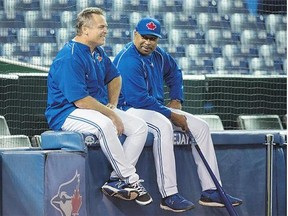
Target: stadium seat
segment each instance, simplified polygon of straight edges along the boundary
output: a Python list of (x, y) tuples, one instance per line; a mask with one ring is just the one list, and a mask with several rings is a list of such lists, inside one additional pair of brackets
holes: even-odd
[(68, 28), (70, 29), (74, 27), (75, 22), (76, 12), (74, 11), (63, 11), (61, 12), (60, 13), (60, 17), (61, 27), (64, 28)]
[[(276, 60), (281, 60), (285, 58), (286, 58), (286, 53), (281, 54), (277, 52), (275, 44), (263, 44), (265, 45), (261, 45), (258, 50), (259, 57), (263, 58), (266, 61), (271, 60), (269, 59)], [(282, 45), (281, 48), (283, 48)]]
[(56, 42), (58, 46), (58, 48), (63, 46), (66, 42), (73, 38), (73, 37), (75, 33), (71, 29), (63, 28), (59, 28), (58, 30), (57, 28), (56, 35)]
[(2, 11), (1, 15), (0, 24), (1, 28), (21, 28), (25, 27), (24, 17), (23, 12), (19, 11), (14, 11), (14, 9), (12, 14), (10, 14), (6, 12)]
[(230, 30), (212, 29), (208, 29), (205, 33), (205, 38), (206, 44), (207, 44), (212, 47), (221, 47), (225, 45), (226, 44), (231, 44), (236, 42), (232, 39), (232, 34)]
[(268, 33), (272, 35), (275, 35), (277, 31), (283, 30), (287, 30), (287, 14), (286, 16), (281, 14), (268, 14), (266, 17), (265, 22), (267, 34)]
[(243, 13), (247, 14), (248, 12), (247, 7), (246, 9), (245, 1), (243, 0), (232, 0), (234, 1), (228, 0), (218, 0), (217, 5), (217, 10), (219, 14), (219, 15), (223, 16), (224, 15), (230, 15), (236, 13)]
[(107, 12), (106, 15), (107, 22), (109, 27), (110, 31), (109, 33), (113, 34), (114, 29), (118, 29), (121, 28), (127, 30), (129, 30), (130, 29), (129, 16), (128, 14), (120, 10), (120, 11)]
[(275, 33), (275, 41), (276, 45), (277, 53), (282, 54), (286, 56), (287, 54), (287, 31), (283, 30), (280, 30)]
[(218, 115), (194, 115), (202, 119), (208, 123), (210, 130), (215, 130), (219, 131), (220, 129), (220, 131), (224, 130), (224, 127), (220, 118)]
[(169, 44), (179, 45), (198, 44), (205, 44), (204, 32), (198, 30), (182, 29), (184, 30), (176, 29), (171, 29), (168, 34), (168, 38)]
[(209, 74), (213, 73), (213, 61), (209, 59), (194, 59), (187, 57), (181, 57), (177, 58), (177, 61), (184, 74), (189, 75), (202, 75)]
[(0, 115), (0, 136), (7, 135), (11, 135), (10, 132), (9, 128), (6, 121), (5, 117)]
[(31, 143), (28, 136), (24, 135), (9, 135), (5, 136), (0, 136), (0, 148), (3, 149), (17, 148), (22, 147), (32, 147)]
[(203, 12), (206, 13), (215, 13), (217, 12), (217, 8), (216, 1), (206, 0), (183, 0), (182, 9), (183, 13), (186, 15), (196, 14), (196, 15)]
[(197, 17), (197, 24), (199, 29), (205, 32), (210, 29), (221, 29), (221, 30), (225, 29), (230, 30), (230, 22), (228, 18), (228, 16), (220, 16), (219, 14), (215, 13), (199, 13), (199, 15)]
[(76, 11), (76, 2), (78, 1), (74, 0), (54, 0), (54, 3), (52, 5), (52, 10), (55, 11)]
[(185, 51), (187, 57), (190, 57), (195, 60), (198, 59), (213, 59), (221, 56), (222, 54), (222, 48), (220, 47), (213, 47), (206, 44), (190, 44), (186, 46)]
[(130, 29), (133, 30), (135, 29), (135, 27), (139, 21), (142, 17), (142, 14), (140, 12), (132, 11), (134, 12), (130, 13), (129, 20), (130, 25)]
[(256, 75), (275, 75), (283, 73), (281, 67), (278, 66), (280, 65), (275, 65), (275, 62), (271, 59), (264, 60), (263, 58), (259, 58), (255, 57), (256, 58), (251, 58), (249, 61), (249, 69), (251, 74)]
[(243, 30), (248, 29), (256, 30), (257, 29), (256, 25), (257, 19), (255, 16), (241, 13), (235, 13), (230, 16), (231, 30), (232, 32), (237, 33), (241, 33)]
[(246, 29), (242, 31), (240, 36), (241, 46), (248, 48), (257, 48), (261, 46), (262, 45), (267, 43), (267, 35), (266, 31), (258, 31), (250, 29)]
[(58, 51), (58, 47), (56, 43), (42, 43), (40, 46), (40, 51), (41, 57), (55, 57)]
[(20, 0), (16, 2), (15, 7), (16, 10), (23, 11), (33, 10), (38, 11), (40, 10), (40, 0)]
[(263, 130), (267, 129), (272, 130), (283, 130), (283, 126), (281, 122), (280, 117), (277, 115), (239, 115), (237, 119), (237, 122), (239, 129), (244, 130)]
[(229, 59), (221, 57), (218, 57), (217, 59), (216, 57), (213, 63), (213, 67), (216, 75), (217, 74), (223, 75), (228, 74), (247, 74), (249, 73), (248, 62), (244, 60), (231, 59), (233, 60), (229, 61)]
[(14, 52), (16, 48), (16, 43), (5, 43), (2, 47), (2, 52), (3, 56), (4, 56), (8, 57), (13, 56)]
[(241, 51), (241, 47), (239, 45), (235, 44), (227, 44), (223, 45), (222, 49), (222, 53), (223, 57), (229, 60), (230, 61), (232, 61), (234, 59), (241, 60), (245, 60), (247, 57), (247, 55), (243, 54)]

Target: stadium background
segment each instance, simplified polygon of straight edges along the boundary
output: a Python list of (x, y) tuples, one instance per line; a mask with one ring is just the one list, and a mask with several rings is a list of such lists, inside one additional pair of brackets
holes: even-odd
[(0, 53), (1, 97), (0, 114), (6, 118), (11, 134), (25, 134), (31, 136), (39, 134), (48, 129), (44, 115), (46, 100), (46, 74), (54, 56), (67, 40), (71, 39), (74, 34), (74, 20), (78, 12), (82, 9), (89, 6), (97, 6), (105, 9), (109, 28), (109, 34), (104, 48), (111, 58), (131, 39), (135, 25), (140, 18), (146, 16), (153, 16), (161, 21), (163, 28), (163, 37), (160, 41), (160, 45), (172, 54), (183, 70), (185, 98), (184, 110), (196, 114), (219, 114), (225, 129), (238, 129), (237, 118), (239, 114), (277, 114), (283, 121), (287, 105), (286, 100), (287, 46), (286, 42), (287, 34), (286, 26), (287, 20), (286, 1), (280, 1), (272, 0), (268, 1), (222, 0), (171, 0), (163, 1), (141, 0), (52, 0), (0, 0)]
[[(160, 40), (160, 45), (172, 54), (183, 70), (185, 99), (184, 110), (196, 114), (217, 114), (221, 119), (226, 131), (211, 135), (222, 141), (215, 142), (216, 152), (225, 185), (229, 190), (241, 195), (246, 202), (239, 211), (244, 215), (258, 216), (256, 212), (263, 212), (265, 167), (265, 148), (259, 140), (263, 132), (239, 135), (237, 117), (242, 114), (257, 115), (271, 114), (279, 116), (285, 129), (286, 125), (284, 118), (287, 112), (287, 1), (281, 0), (151, 0), (0, 0), (0, 114), (6, 118), (11, 135), (24, 134), (33, 142), (34, 136), (49, 130), (44, 115), (46, 104), (46, 78), (52, 59), (65, 42), (73, 37), (74, 33), (73, 23), (77, 13), (82, 9), (89, 6), (97, 6), (105, 9), (109, 30), (105, 50), (111, 58), (130, 40), (136, 23), (142, 16), (154, 16), (162, 22), (164, 38)], [(276, 193), (274, 203), (274, 210), (280, 215), (287, 210), (286, 200), (287, 177), (285, 173), (286, 148), (277, 131), (276, 162), (277, 178), (275, 178)], [(1, 155), (1, 161), (13, 161), (14, 156), (17, 162), (11, 162), (11, 168), (4, 167), (5, 172), (15, 169), (15, 175), (20, 179), (29, 178), (33, 187), (44, 182), (38, 172), (43, 173), (42, 166), (33, 173), (33, 167), (46, 162), (35, 160), (32, 152), (24, 153), (32, 155), (21, 159), (29, 162), (26, 169), (25, 164), (18, 163), (19, 155), (3, 151)], [(188, 146), (176, 146), (175, 150), (180, 176), (186, 176), (180, 179), (179, 190), (186, 192), (185, 187), (193, 178), (193, 191), (199, 191), (196, 172), (182, 169), (187, 164), (194, 166)], [(108, 166), (101, 152), (91, 150), (87, 158), (91, 164), (99, 164), (96, 168), (104, 171), (97, 174), (96, 184), (88, 173), (91, 189), (86, 191), (91, 200), (100, 199), (103, 195), (98, 192), (95, 199), (95, 192), (104, 182), (109, 172)], [(15, 193), (19, 191), (10, 188), (20, 188), (28, 186), (27, 181), (16, 182), (13, 175), (3, 175), (0, 180), (9, 185), (1, 188), (6, 210), (13, 211)], [(151, 168), (153, 159), (150, 148), (145, 148), (139, 164), (140, 172), (146, 172), (147, 160)], [(145, 180), (157, 200), (157, 192), (154, 173), (148, 170), (149, 176)], [(200, 215), (222, 215), (226, 213), (225, 209), (212, 211), (197, 207), (193, 213), (208, 212)], [(131, 204), (132, 212), (139, 213), (154, 211), (159, 213), (159, 207), (149, 207), (145, 210)], [(106, 206), (115, 205), (122, 211), (125, 203), (107, 201)], [(92, 212), (106, 209), (93, 203), (88, 209)], [(26, 210), (26, 196), (22, 196), (24, 200), (17, 202), (21, 206), (19, 211)], [(52, 169), (59, 169), (59, 173), (63, 173), (62, 167), (58, 167), (52, 160)], [(40, 205), (30, 206), (31, 210), (42, 210)], [(256, 202), (251, 191), (256, 194), (261, 201)], [(30, 188), (31, 197), (36, 193)], [(233, 184), (240, 179), (237, 188)], [(9, 144), (18, 146), (12, 140)], [(35, 198), (42, 198), (37, 192)], [(60, 159), (59, 163), (66, 163)]]

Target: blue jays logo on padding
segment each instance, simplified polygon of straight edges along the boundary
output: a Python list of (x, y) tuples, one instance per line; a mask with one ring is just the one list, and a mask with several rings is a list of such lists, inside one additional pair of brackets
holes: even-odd
[(76, 171), (75, 176), (70, 180), (61, 184), (58, 189), (58, 191), (56, 195), (50, 200), (50, 204), (61, 213), (61, 216), (75, 216), (79, 215), (79, 211), (81, 207), (82, 203), (82, 197), (80, 191), (80, 175), (76, 169)]

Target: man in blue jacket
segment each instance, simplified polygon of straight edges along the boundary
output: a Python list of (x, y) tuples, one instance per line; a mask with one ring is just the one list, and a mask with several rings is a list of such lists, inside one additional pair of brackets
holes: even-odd
[[(121, 74), (123, 82), (121, 91), (124, 97), (120, 98), (119, 105), (127, 112), (145, 120), (148, 126), (148, 131), (154, 134), (153, 150), (157, 175), (157, 181), (159, 190), (162, 196), (162, 200), (160, 206), (162, 209), (169, 210), (176, 212), (182, 212), (193, 208), (194, 204), (182, 197), (178, 192), (176, 178), (175, 158), (173, 148), (173, 136), (174, 130), (191, 131), (195, 139), (221, 185), (221, 182), (216, 157), (209, 128), (206, 122), (189, 113), (185, 112), (181, 110), (183, 101), (183, 83), (182, 72), (172, 57), (166, 52), (158, 46), (158, 42), (161, 37), (161, 27), (159, 21), (155, 19), (147, 17), (140, 20), (135, 29), (133, 42), (128, 43), (125, 47), (114, 59), (114, 63), (119, 70)], [(197, 168), (198, 174), (202, 188), (202, 193), (199, 202), (202, 206), (225, 207), (209, 174), (194, 145), (192, 145), (192, 152)], [(166, 106), (164, 103), (164, 83), (168, 86), (169, 90), (170, 101)], [(230, 200), (234, 206), (240, 205), (243, 201), (229, 195)]]
[[(76, 36), (71, 40), (67, 42), (54, 59), (49, 71), (47, 84), (48, 86), (48, 97), (47, 106), (45, 114), (50, 128), (54, 130), (75, 131), (82, 133), (90, 133), (94, 134), (98, 137), (101, 148), (114, 169), (111, 175), (110, 180), (103, 185), (102, 189), (105, 194), (127, 200), (134, 200), (141, 205), (146, 205), (152, 202), (152, 198), (142, 185), (136, 170), (135, 166), (145, 144), (148, 129), (146, 123), (141, 119), (116, 108), (122, 83), (121, 77), (119, 72), (101, 47), (104, 44), (107, 33), (107, 23), (103, 11), (98, 8), (86, 8), (79, 13), (76, 20)], [(127, 137), (122, 146), (117, 136), (125, 133)]]

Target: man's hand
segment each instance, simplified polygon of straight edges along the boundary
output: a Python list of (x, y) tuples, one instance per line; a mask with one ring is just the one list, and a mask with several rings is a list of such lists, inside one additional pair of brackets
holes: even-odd
[(189, 130), (186, 117), (185, 116), (185, 115), (178, 114), (172, 111), (171, 113), (171, 117), (170, 119), (174, 125), (179, 126), (177, 127), (181, 127), (181, 128), (184, 132), (188, 132)]
[(180, 109), (181, 110), (182, 109), (182, 105), (180, 101), (178, 100), (171, 100), (167, 105), (167, 107), (175, 109)]
[(124, 130), (124, 126), (122, 121), (115, 112), (114, 114), (108, 116), (112, 121), (115, 126), (117, 131), (117, 135), (119, 136), (123, 134)]

